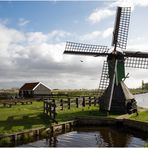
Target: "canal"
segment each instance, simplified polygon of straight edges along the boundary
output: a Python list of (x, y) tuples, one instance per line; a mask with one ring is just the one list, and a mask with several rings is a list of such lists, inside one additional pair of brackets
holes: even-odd
[[(109, 127), (101, 126), (99, 127), (92, 127), (74, 128), (72, 131), (58, 135), (52, 136), (46, 139), (39, 140), (34, 142), (22, 145), (20, 146), (27, 147), (45, 147), (49, 146), (60, 147), (145, 147), (147, 142), (148, 138), (147, 134), (139, 132), (139, 131), (132, 130), (125, 127), (119, 126)], [(144, 108), (148, 108), (148, 93), (146, 94), (135, 95), (135, 98), (137, 102), (137, 105)]]
[(72, 131), (51, 137), (50, 138), (41, 140), (27, 144), (21, 146), (26, 147), (71, 147), (144, 147), (146, 144), (147, 136), (146, 134), (133, 131), (124, 127), (106, 127), (102, 126), (100, 127), (94, 127), (88, 128), (90, 127), (84, 128), (86, 127), (80, 128), (76, 128)]
[(137, 105), (141, 107), (146, 108), (148, 109), (148, 93), (143, 93), (145, 94), (141, 94), (135, 95), (135, 98), (137, 102)]

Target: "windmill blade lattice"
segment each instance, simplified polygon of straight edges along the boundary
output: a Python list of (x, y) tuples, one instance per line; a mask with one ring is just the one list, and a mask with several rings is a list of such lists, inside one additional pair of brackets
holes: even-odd
[(148, 69), (148, 58), (134, 57), (128, 57), (125, 61), (125, 67), (135, 68)]
[(67, 42), (66, 44), (66, 48), (65, 49), (64, 54), (76, 54), (88, 56), (88, 55), (91, 56), (104, 56), (108, 55), (108, 50), (109, 50), (107, 46), (97, 45), (86, 44), (78, 43), (71, 42)]
[(99, 87), (99, 94), (98, 92), (99, 96), (100, 98), (108, 86), (109, 85), (109, 81), (108, 70), (108, 65), (107, 61), (104, 61), (102, 71), (100, 82)]
[(116, 21), (114, 29), (113, 36), (112, 46), (114, 46), (115, 44), (115, 46), (120, 48), (122, 49), (126, 49), (128, 34), (129, 24), (130, 20), (131, 8), (129, 7), (118, 7), (116, 17)]

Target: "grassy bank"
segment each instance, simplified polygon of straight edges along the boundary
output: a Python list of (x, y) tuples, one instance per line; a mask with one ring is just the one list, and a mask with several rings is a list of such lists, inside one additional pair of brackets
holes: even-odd
[(139, 115), (137, 117), (134, 113), (132, 116), (131, 115), (129, 119), (130, 119), (143, 122), (148, 122), (148, 110), (144, 111), (139, 112)]

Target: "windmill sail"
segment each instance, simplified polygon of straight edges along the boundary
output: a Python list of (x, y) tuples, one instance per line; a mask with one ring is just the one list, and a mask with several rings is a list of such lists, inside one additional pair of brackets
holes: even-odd
[(107, 61), (104, 61), (102, 71), (100, 82), (99, 87), (99, 96), (100, 98), (108, 86), (109, 84), (109, 80), (108, 69), (108, 65)]
[(92, 56), (104, 56), (108, 55), (108, 52), (109, 50), (107, 46), (97, 45), (86, 44), (78, 43), (71, 42), (67, 42), (66, 44), (66, 48), (65, 49), (64, 54), (72, 54), (77, 55), (75, 54), (79, 55)]
[(125, 62), (125, 67), (135, 68), (148, 69), (148, 58), (134, 57), (130, 57), (126, 59)]
[(125, 57), (126, 57), (125, 62), (125, 67), (136, 68), (148, 69), (148, 52), (140, 52), (128, 51), (124, 51)]
[(112, 46), (118, 47), (122, 49), (126, 49), (128, 34), (129, 24), (130, 20), (131, 8), (129, 7), (119, 7), (117, 8), (116, 19), (114, 28), (113, 35)]

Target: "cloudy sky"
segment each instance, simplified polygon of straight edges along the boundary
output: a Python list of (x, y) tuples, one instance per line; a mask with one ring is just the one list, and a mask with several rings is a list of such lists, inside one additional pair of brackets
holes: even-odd
[[(116, 8), (118, 6), (132, 6), (132, 12), (129, 33), (127, 50), (133, 50), (148, 51), (148, 28), (147, 30), (148, 22), (148, 0), (130, 0), (130, 3), (126, 1), (113, 1), (97, 1), (93, 2), (89, 1), (50, 1), (46, 2), (42, 1), (23, 1), (25, 2), (20, 1), (16, 2), (12, 1), (0, 1), (0, 88), (5, 88), (20, 87), (23, 83), (40, 81), (44, 83), (52, 89), (57, 88), (63, 89), (68, 88), (70, 89), (75, 88), (90, 88), (88, 89), (98, 88), (102, 69), (102, 64), (105, 59), (103, 58), (66, 55), (62, 55), (65, 47), (66, 41), (72, 41), (77, 42), (111, 46), (112, 34), (114, 24)], [(148, 70), (134, 69), (126, 69), (126, 73), (130, 73), (130, 78), (125, 81), (129, 87), (137, 87), (141, 85), (141, 81), (144, 80), (148, 83)]]

